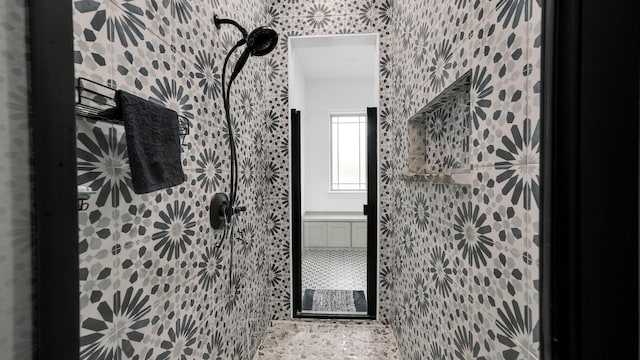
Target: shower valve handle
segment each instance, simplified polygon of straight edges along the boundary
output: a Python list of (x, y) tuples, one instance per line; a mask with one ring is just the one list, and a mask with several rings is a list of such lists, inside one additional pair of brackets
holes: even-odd
[(210, 205), (210, 223), (213, 229), (222, 229), (225, 223), (230, 223), (233, 214), (233, 210), (230, 205), (229, 197), (224, 193), (216, 193), (212, 199)]
[(222, 229), (224, 225), (230, 223), (233, 215), (242, 212), (246, 212), (246, 206), (242, 206), (232, 207), (230, 203), (229, 196), (224, 193), (216, 193), (212, 199), (210, 205), (210, 223), (213, 229)]

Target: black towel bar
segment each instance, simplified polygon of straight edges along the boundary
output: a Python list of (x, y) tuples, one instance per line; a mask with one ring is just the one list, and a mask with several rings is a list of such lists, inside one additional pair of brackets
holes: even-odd
[[(116, 89), (112, 86), (104, 85), (89, 79), (80, 77), (77, 81), (76, 90), (76, 102), (75, 109), (77, 115), (88, 118), (100, 121), (104, 121), (119, 125), (123, 125), (116, 103), (115, 98)], [(185, 140), (190, 131), (190, 125), (188, 119), (182, 115), (178, 115), (179, 124), (180, 130), (181, 144), (186, 146)]]

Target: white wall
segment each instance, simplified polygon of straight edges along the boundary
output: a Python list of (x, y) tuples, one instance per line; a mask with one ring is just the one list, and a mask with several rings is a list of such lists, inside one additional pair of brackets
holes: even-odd
[(366, 203), (366, 193), (344, 193), (330, 192), (331, 161), (330, 140), (330, 114), (334, 112), (351, 112), (358, 111), (366, 114), (366, 108), (377, 106), (377, 93), (375, 80), (373, 76), (369, 78), (341, 79), (307, 79), (306, 88), (306, 105), (302, 120), (303, 126), (302, 138), (303, 186), (303, 211), (362, 211), (362, 205)]
[[(305, 129), (304, 119), (306, 115), (305, 106), (306, 108), (306, 80), (300, 60), (295, 51), (290, 51), (289, 72), (289, 98), (290, 108), (301, 111), (301, 119), (300, 128), (301, 134), (304, 134), (304, 127)], [(305, 162), (302, 160), (301, 169), (301, 191), (304, 195), (305, 189)], [(301, 145), (301, 159), (304, 159), (305, 155), (305, 149), (304, 145)], [(305, 206), (305, 198), (301, 196), (301, 208), (304, 212)]]
[(299, 110), (303, 110), (306, 104), (306, 80), (300, 60), (295, 51), (291, 52), (291, 57), (289, 73), (290, 79), (290, 85), (289, 97), (290, 107)]

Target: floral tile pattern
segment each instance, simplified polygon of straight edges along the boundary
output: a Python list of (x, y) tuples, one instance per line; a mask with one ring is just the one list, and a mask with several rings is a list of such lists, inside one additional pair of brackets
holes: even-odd
[[(404, 358), (534, 359), (539, 357), (538, 262), (539, 172), (539, 92), (535, 84), (539, 82), (539, 56), (531, 39), (539, 36), (540, 4), (534, 1), (453, 2), (444, 4), (428, 1), (407, 1), (395, 5), (392, 35), (395, 61), (392, 65), (393, 87), (398, 104), (386, 119), (391, 134), (388, 161), (396, 164), (395, 175), (407, 171), (406, 152), (409, 130), (408, 118), (466, 72), (471, 70), (469, 155), (470, 166), (469, 181), (464, 184), (439, 184), (380, 179), (390, 184), (393, 201), (387, 206), (383, 197), (382, 233), (387, 233), (389, 243), (390, 261), (381, 268), (382, 294), (390, 298), (390, 321)], [(438, 141), (424, 144), (426, 154), (438, 151)], [(421, 39), (430, 39), (429, 52), (421, 52)], [(421, 29), (423, 23), (438, 26)], [(420, 66), (425, 61), (432, 66)]]
[[(78, 119), (78, 180), (98, 191), (79, 214), (82, 358), (208, 359), (251, 358), (256, 353), (270, 321), (291, 318), (289, 160), (288, 41), (289, 36), (365, 33), (380, 33), (379, 170), (379, 321), (390, 325), (399, 349), (381, 358), (451, 358), (502, 359), (538, 358), (539, 344), (538, 278), (539, 264), (540, 33), (541, 7), (539, 1), (429, 1), (358, 0), (354, 1), (298, 0), (188, 2), (184, 0), (77, 0), (73, 2), (76, 75), (109, 83), (169, 107), (189, 119), (190, 133), (184, 140), (182, 163), (189, 180), (177, 187), (139, 196), (132, 192), (123, 127)], [(409, 167), (409, 118), (469, 70), (471, 74), (468, 97), (469, 141), (452, 147), (467, 152), (471, 179), (467, 184), (435, 184), (400, 180)], [(270, 56), (251, 59), (232, 90), (233, 131), (238, 133), (240, 198), (249, 211), (238, 218), (233, 245), (219, 242), (223, 234), (208, 227), (208, 205), (214, 193), (229, 191), (229, 130), (223, 120), (221, 69), (225, 55), (239, 37), (232, 27), (214, 28), (212, 14), (234, 18), (249, 29), (266, 23), (280, 33), (280, 43)], [(432, 141), (424, 144), (426, 155), (438, 144), (441, 121), (450, 111), (433, 118), (425, 129)]]
[(226, 50), (241, 37), (233, 27), (214, 28), (213, 14), (229, 15), (249, 29), (265, 24), (266, 7), (260, 2), (212, 1), (197, 3), (181, 0), (78, 0), (73, 2), (76, 75), (129, 91), (174, 110), (187, 119), (190, 132), (183, 140), (182, 166), (188, 178), (182, 185), (138, 196), (132, 190), (124, 127), (77, 117), (78, 182), (98, 192), (87, 201), (87, 209), (79, 211), (81, 334), (80, 359), (251, 359), (271, 320), (270, 243), (272, 228), (268, 227), (270, 187), (266, 179), (267, 152), (261, 147), (266, 129), (262, 114), (270, 112), (263, 92), (253, 85), (262, 81), (269, 58), (251, 58), (232, 90), (231, 99), (234, 127), (239, 130), (240, 200), (249, 210), (238, 217), (232, 243), (221, 241), (223, 233), (209, 226), (209, 202), (216, 192), (229, 192), (229, 139), (223, 116), (221, 73)]
[[(380, 230), (379, 235), (379, 319), (392, 326), (404, 358), (537, 358), (539, 345), (537, 308), (539, 187), (539, 107), (541, 4), (535, 1), (457, 1), (444, 4), (433, 1), (308, 1), (279, 0), (271, 2), (269, 12), (273, 24), (283, 35), (276, 59), (287, 59), (287, 36), (374, 32), (381, 34), (380, 64), (379, 143)], [(461, 147), (468, 155), (471, 180), (466, 185), (405, 182), (399, 178), (409, 167), (409, 118), (469, 70), (471, 75), (468, 97), (470, 140)], [(287, 62), (280, 60), (274, 68), (269, 101), (279, 120), (287, 119)], [(288, 123), (280, 121), (268, 135), (272, 163), (285, 175), (289, 170), (288, 157), (280, 150), (287, 140)], [(439, 122), (435, 121), (417, 136), (423, 138), (430, 129), (433, 142), (423, 144), (426, 154), (437, 155)], [(282, 304), (282, 294), (289, 292), (283, 280), (273, 296), (275, 304)], [(277, 273), (288, 272), (287, 266), (280, 253), (276, 259)], [(273, 222), (288, 233), (289, 217), (281, 217)], [(288, 309), (275, 309), (274, 319), (287, 319)]]

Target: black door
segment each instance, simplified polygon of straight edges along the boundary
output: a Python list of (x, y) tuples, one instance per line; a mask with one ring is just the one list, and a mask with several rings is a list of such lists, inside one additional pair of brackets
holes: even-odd
[(292, 260), (293, 300), (293, 314), (295, 318), (300, 311), (302, 300), (301, 294), (302, 290), (301, 275), (301, 250), (302, 246), (301, 241), (301, 229), (302, 225), (301, 220), (301, 154), (300, 141), (301, 137), (300, 128), (300, 111), (291, 108), (291, 179), (292, 231)]
[(291, 173), (292, 230), (293, 300), (293, 316), (311, 318), (360, 318), (375, 319), (377, 307), (377, 178), (377, 107), (367, 108), (367, 203), (363, 207), (363, 211), (367, 217), (367, 315), (357, 314), (352, 315), (340, 314), (311, 314), (302, 312), (302, 240), (301, 231), (302, 225), (301, 202), (301, 155), (300, 111), (291, 109)]
[(367, 311), (370, 318), (376, 319), (377, 299), (377, 221), (378, 217), (377, 206), (377, 125), (377, 107), (367, 108), (367, 202), (366, 206), (367, 224), (367, 291), (368, 307)]

